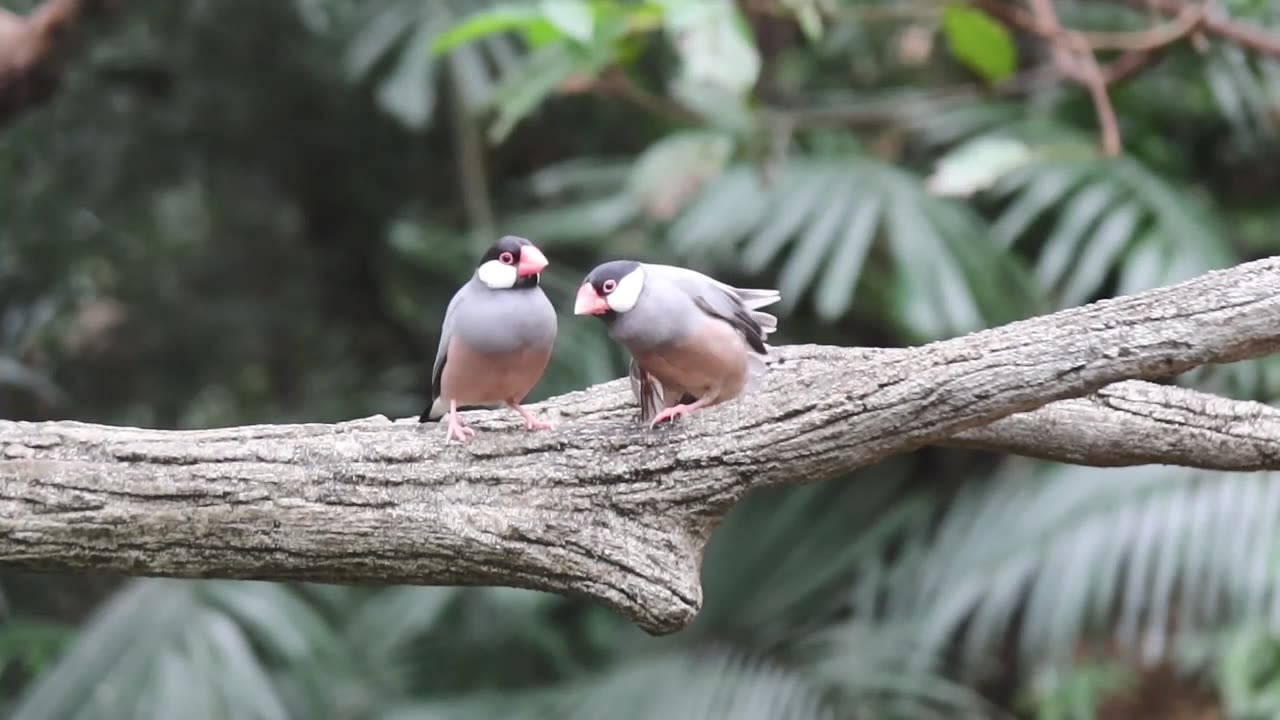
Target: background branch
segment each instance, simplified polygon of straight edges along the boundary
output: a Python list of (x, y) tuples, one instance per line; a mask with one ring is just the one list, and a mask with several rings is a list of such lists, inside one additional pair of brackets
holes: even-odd
[[(1273, 56), (1280, 56), (1280, 37), (1255, 25), (1228, 17), (1205, 13), (1201, 18), (1197, 27), (1210, 34), (1255, 52)], [(1143, 9), (1153, 9), (1167, 15), (1177, 15), (1185, 12), (1189, 3), (1178, 0), (1111, 0)]]
[[(1258, 27), (1227, 18), (1210, 15), (1203, 4), (1198, 2), (1185, 3), (1178, 0), (1119, 0), (1126, 4), (1174, 16), (1169, 20), (1140, 31), (1107, 33), (1078, 31), (1062, 27), (1051, 0), (1029, 0), (1031, 12), (999, 0), (975, 0), (975, 5), (1015, 27), (1048, 41), (1055, 66), (1064, 76), (1083, 86), (1089, 93), (1097, 115), (1103, 153), (1116, 156), (1121, 150), (1121, 139), (1116, 115), (1108, 90), (1109, 85), (1131, 76), (1151, 63), (1157, 54), (1179, 41), (1205, 32), (1253, 51), (1271, 55), (1280, 55), (1280, 38)], [(1123, 50), (1123, 55), (1106, 65), (1100, 65), (1095, 54), (1101, 50)]]

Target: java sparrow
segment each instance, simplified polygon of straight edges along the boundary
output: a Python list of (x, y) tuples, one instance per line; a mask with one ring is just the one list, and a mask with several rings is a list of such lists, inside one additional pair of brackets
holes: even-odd
[(731, 400), (753, 385), (766, 368), (760, 356), (767, 353), (764, 339), (777, 328), (777, 317), (756, 310), (781, 300), (777, 290), (739, 289), (687, 268), (620, 260), (600, 264), (587, 275), (576, 295), (574, 315), (597, 315), (606, 323), (610, 337), (626, 347), (632, 356), (630, 371), (632, 390), (639, 403), (642, 419), (657, 423)]
[(526, 238), (508, 235), (501, 238), (484, 253), (471, 279), (457, 291), (447, 306), (432, 375), (431, 403), (418, 420), (424, 423), (448, 415), (448, 438), (466, 443), (475, 432), (460, 421), (458, 406), (496, 407), (506, 405), (522, 415), (526, 430), (552, 428), (519, 405), (546, 369), (557, 333), (557, 314), (539, 284), (541, 271), (549, 264), (543, 253)]

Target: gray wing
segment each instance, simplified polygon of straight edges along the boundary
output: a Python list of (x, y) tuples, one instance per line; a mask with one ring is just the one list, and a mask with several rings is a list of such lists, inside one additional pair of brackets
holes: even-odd
[[(694, 299), (695, 305), (708, 314), (723, 319), (741, 332), (744, 338), (761, 355), (767, 351), (762, 341), (778, 327), (777, 317), (757, 310), (780, 301), (780, 292), (772, 289), (739, 289), (693, 270), (675, 266), (645, 263), (646, 271), (660, 276)], [(666, 392), (659, 381), (641, 370), (633, 359), (628, 367), (633, 396), (638, 400), (642, 420), (648, 422), (667, 405)], [(749, 353), (753, 385), (765, 364)]]
[(734, 287), (691, 269), (676, 266), (644, 263), (645, 270), (660, 275), (692, 297), (702, 297), (721, 318), (732, 318), (745, 313), (759, 328), (759, 334), (763, 340), (779, 326), (776, 316), (758, 310), (782, 300), (779, 291), (772, 289), (746, 289)]
[(458, 315), (456, 310), (472, 289), (470, 281), (455, 293), (447, 306), (442, 326), (440, 339), (432, 370), (430, 399), (427, 407), (419, 418), (419, 422), (426, 422), (438, 419), (444, 415), (445, 408), (437, 407), (441, 392), (440, 385), (443, 372), (447, 359), (447, 350), (450, 343)]

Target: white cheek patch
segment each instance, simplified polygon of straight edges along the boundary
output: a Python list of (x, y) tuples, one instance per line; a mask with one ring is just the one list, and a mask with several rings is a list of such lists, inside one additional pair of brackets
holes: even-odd
[(637, 269), (620, 280), (615, 290), (606, 297), (606, 301), (610, 308), (616, 312), (623, 313), (631, 310), (635, 305), (644, 285), (644, 274), (642, 270)]
[(512, 265), (504, 264), (495, 259), (484, 263), (477, 269), (477, 276), (486, 286), (492, 289), (511, 289), (517, 281), (517, 268)]

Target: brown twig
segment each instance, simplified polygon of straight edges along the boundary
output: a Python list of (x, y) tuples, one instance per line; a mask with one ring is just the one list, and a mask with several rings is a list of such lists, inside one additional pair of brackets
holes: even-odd
[(571, 93), (585, 92), (605, 97), (616, 97), (627, 101), (651, 113), (679, 123), (695, 123), (701, 120), (700, 115), (677, 101), (649, 92), (632, 81), (623, 70), (617, 67), (609, 67), (593, 79), (575, 78), (561, 85), (562, 92)]
[(1051, 40), (1067, 33), (1094, 50), (1150, 51), (1160, 49), (1189, 35), (1202, 23), (1205, 17), (1204, 8), (1198, 4), (1183, 6), (1173, 20), (1137, 32), (1092, 32), (1065, 30), (1056, 19), (1049, 21), (1042, 14), (1042, 8), (1033, 14), (999, 0), (974, 0), (974, 5), (1014, 26), (1035, 35)]
[(1091, 96), (1098, 119), (1104, 155), (1117, 156), (1121, 150), (1121, 140), (1117, 117), (1108, 92), (1106, 78), (1088, 42), (1079, 34), (1062, 28), (1051, 0), (1031, 0), (1035, 25), (1043, 30), (1049, 40), (1055, 64), (1064, 75), (1085, 87)]
[[(1272, 56), (1280, 56), (1280, 36), (1263, 28), (1227, 17), (1217, 16), (1205, 12), (1199, 23), (1199, 29), (1250, 50)], [(1154, 9), (1166, 15), (1179, 15), (1187, 10), (1188, 4), (1182, 0), (1110, 0), (1127, 5), (1147, 9)]]
[(1152, 64), (1161, 54), (1161, 50), (1146, 51), (1142, 50), (1134, 50), (1123, 53), (1116, 59), (1102, 66), (1103, 77), (1108, 85), (1113, 85), (1131, 77)]
[(1155, 51), (1183, 39), (1199, 28), (1205, 21), (1206, 13), (1204, 5), (1196, 3), (1182, 7), (1175, 18), (1167, 22), (1137, 32), (1084, 32), (1078, 33), (1093, 50)]
[[(1280, 38), (1253, 26), (1210, 16), (1201, 2), (1184, 3), (1179, 0), (1119, 0), (1127, 4), (1138, 5), (1165, 15), (1175, 15), (1171, 20), (1137, 32), (1082, 32), (1061, 27), (1051, 0), (1030, 0), (1031, 12), (1007, 4), (1002, 0), (974, 0), (975, 5), (1015, 27), (1049, 41), (1055, 65), (1063, 75), (1085, 87), (1089, 93), (1097, 113), (1104, 152), (1112, 156), (1120, 151), (1120, 136), (1108, 89), (1110, 85), (1130, 77), (1156, 60), (1163, 50), (1184, 39), (1203, 39), (1204, 32), (1212, 33), (1248, 48), (1270, 54), (1280, 54)], [(1122, 50), (1120, 57), (1104, 66), (1098, 63), (1095, 53), (1100, 50)]]

